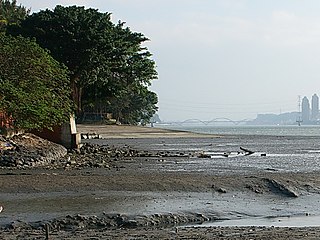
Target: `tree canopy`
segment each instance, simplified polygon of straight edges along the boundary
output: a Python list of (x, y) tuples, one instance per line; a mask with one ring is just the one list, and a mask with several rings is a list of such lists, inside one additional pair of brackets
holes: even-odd
[[(137, 116), (134, 121), (121, 119), (126, 122), (138, 122), (147, 115), (153, 115), (156, 110), (157, 96), (147, 89), (153, 79), (157, 79), (157, 73), (155, 69), (155, 63), (151, 58), (151, 53), (142, 44), (148, 40), (142, 33), (133, 32), (122, 22), (112, 23), (110, 13), (101, 13), (94, 9), (75, 6), (66, 7), (56, 6), (54, 10), (46, 10), (35, 13), (25, 19), (21, 24), (21, 29), (9, 28), (8, 32), (16, 35), (21, 34), (28, 37), (34, 37), (41, 47), (48, 49), (55, 59), (65, 64), (69, 68), (73, 94), (73, 98), (77, 106), (78, 116), (88, 105), (97, 108), (102, 105), (120, 119), (126, 116)], [(141, 98), (145, 101), (132, 101), (137, 98)], [(148, 106), (143, 106), (146, 102)]]
[(21, 37), (16, 37), (6, 36), (3, 32), (0, 36), (0, 110), (13, 118), (14, 122), (14, 127), (25, 129), (39, 129), (61, 124), (67, 120), (72, 112), (72, 103), (70, 99), (71, 92), (69, 85), (70, 81), (67, 72), (67, 68), (52, 58), (47, 51), (43, 49), (34, 41)]
[(17, 1), (15, 0), (10, 1), (8, 0), (0, 0), (0, 31), (4, 31), (7, 26), (10, 25), (14, 25), (18, 24), (27, 17), (27, 16), (30, 12), (30, 10), (20, 5), (17, 5)]

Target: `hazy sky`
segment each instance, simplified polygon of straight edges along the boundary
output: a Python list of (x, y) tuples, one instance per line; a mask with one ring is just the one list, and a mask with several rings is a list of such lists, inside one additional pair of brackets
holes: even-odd
[(114, 23), (120, 20), (125, 21), (132, 30), (142, 33), (152, 40), (147, 45), (156, 62), (159, 79), (153, 82), (151, 89), (159, 95), (159, 115), (162, 120), (183, 120), (193, 118), (208, 120), (219, 117), (227, 117), (235, 120), (255, 118), (258, 113), (278, 113), (298, 110), (298, 95), (310, 97), (315, 93), (320, 94), (320, 0), (314, 0), (142, 0), (61, 0), (18, 0), (18, 2), (35, 12), (47, 8), (52, 9), (56, 5), (77, 5), (95, 8), (103, 12), (111, 12)]

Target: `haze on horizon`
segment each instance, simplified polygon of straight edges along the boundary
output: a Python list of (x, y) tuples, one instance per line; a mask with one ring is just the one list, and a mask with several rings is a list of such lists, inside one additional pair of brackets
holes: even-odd
[(270, 0), (266, 1), (254, 0), (112, 0), (101, 1), (97, 0), (23, 0), (17, 1), (34, 12), (47, 8), (52, 9), (57, 5), (76, 5), (95, 8), (102, 12), (111, 12), (113, 21), (123, 20), (134, 31), (141, 32), (151, 40), (146, 44), (156, 61), (159, 78), (153, 82), (151, 89), (157, 93), (159, 98), (159, 114), (161, 119), (166, 121), (196, 118), (204, 120), (209, 120), (219, 117), (226, 117), (234, 120), (253, 119), (260, 113), (276, 113), (298, 111), (298, 95), (310, 97), (315, 93), (320, 94), (320, 0)]

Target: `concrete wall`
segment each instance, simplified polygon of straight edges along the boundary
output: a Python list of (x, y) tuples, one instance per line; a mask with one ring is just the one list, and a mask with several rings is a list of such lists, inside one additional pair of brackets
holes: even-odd
[(65, 123), (60, 126), (53, 127), (52, 131), (48, 129), (43, 129), (42, 131), (38, 131), (34, 132), (33, 133), (43, 138), (48, 140), (62, 145), (69, 149), (73, 148), (80, 148), (81, 138), (79, 133), (77, 133), (75, 119), (74, 117), (70, 117), (70, 118), (69, 122)]

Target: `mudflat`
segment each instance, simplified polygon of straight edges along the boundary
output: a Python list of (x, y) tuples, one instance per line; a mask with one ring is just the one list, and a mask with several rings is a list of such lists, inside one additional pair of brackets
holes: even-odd
[[(0, 224), (12, 227), (2, 229), (0, 235), (2, 239), (44, 239), (45, 233), (43, 224), (50, 223), (50, 239), (320, 239), (320, 229), (317, 224), (320, 218), (319, 197), (320, 190), (319, 141), (318, 137), (236, 136), (221, 136), (205, 135), (151, 128), (123, 126), (96, 126), (84, 125), (77, 127), (81, 133), (95, 132), (104, 138), (84, 140), (84, 143), (96, 144), (120, 149), (128, 149), (138, 151), (136, 155), (111, 158), (108, 167), (56, 168), (30, 168), (26, 169), (4, 168), (0, 170), (0, 204), (5, 208), (0, 214)], [(252, 155), (242, 154), (240, 146), (255, 151)], [(38, 228), (31, 228), (27, 223), (39, 221)], [(106, 218), (117, 221), (112, 226), (106, 225)], [(59, 223), (51, 221), (62, 218), (58, 225), (67, 227), (54, 228)]]

